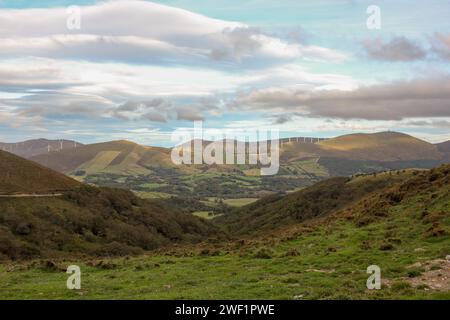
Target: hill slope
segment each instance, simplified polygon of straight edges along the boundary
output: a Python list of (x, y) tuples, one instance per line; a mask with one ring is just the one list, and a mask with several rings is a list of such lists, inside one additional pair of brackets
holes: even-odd
[(371, 134), (351, 134), (341, 136), (327, 140), (321, 141), (315, 144), (293, 143), (286, 145), (283, 158), (287, 160), (304, 156), (314, 156), (338, 158), (344, 158), (350, 160), (360, 160), (381, 161), (385, 162), (392, 161), (433, 160), (438, 160), (443, 157), (435, 145), (402, 133), (392, 132), (380, 132)]
[(129, 255), (138, 254), (174, 243), (185, 242), (196, 242), (218, 233), (217, 228), (206, 221), (188, 214), (168, 209), (157, 203), (137, 198), (130, 191), (83, 186), (78, 189), (67, 192), (61, 197), (43, 198), (0, 198), (0, 259), (20, 259), (60, 257)]
[(444, 142), (436, 144), (437, 147), (439, 151), (446, 153), (450, 153), (450, 141), (445, 141), (447, 142)]
[(136, 144), (132, 142), (121, 140), (87, 145), (74, 149), (65, 150), (43, 154), (30, 158), (30, 159), (59, 172), (70, 173), (77, 171), (83, 173), (80, 175), (102, 173), (141, 174), (147, 174), (152, 171), (147, 167), (156, 166), (171, 166), (169, 149), (154, 147), (147, 147)]
[(40, 154), (44, 154), (50, 151), (57, 151), (70, 149), (82, 146), (83, 144), (70, 140), (56, 140), (38, 139), (33, 140), (29, 140), (21, 142), (13, 143), (0, 143), (0, 149), (17, 155), (25, 158), (29, 158)]
[[(286, 196), (271, 196), (236, 210), (230, 214), (219, 217), (215, 221), (224, 225), (232, 232), (239, 234), (259, 232), (306, 221), (315, 218), (353, 214), (361, 223), (377, 217), (384, 217), (392, 206), (408, 200), (409, 197), (425, 194), (429, 197), (432, 193), (437, 192), (450, 201), (450, 165), (444, 165), (438, 168), (427, 171), (408, 170), (363, 176), (352, 178), (335, 178), (323, 181), (305, 189)], [(446, 214), (450, 216), (450, 207)]]
[[(216, 227), (201, 219), (153, 201), (139, 199), (130, 191), (106, 188), (100, 188), (84, 185), (70, 178), (30, 161), (0, 150), (0, 194), (16, 194), (15, 197), (0, 197), (0, 259), (26, 259), (31, 258), (76, 255), (113, 255), (136, 254), (176, 242), (195, 242), (218, 233)], [(54, 193), (55, 191), (62, 194), (52, 197), (21, 197), (25, 194), (30, 195)]]
[(71, 190), (79, 186), (78, 182), (60, 173), (51, 170), (36, 163), (29, 161), (7, 152), (0, 151), (0, 194), (16, 194), (21, 193), (30, 194), (43, 194)]

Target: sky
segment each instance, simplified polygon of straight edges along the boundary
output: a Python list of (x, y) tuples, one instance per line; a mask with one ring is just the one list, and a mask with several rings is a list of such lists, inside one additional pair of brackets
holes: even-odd
[(147, 145), (171, 146), (171, 132), (177, 129), (193, 127), (193, 121), (203, 121), (203, 127), (228, 130), (278, 128), (282, 137), (295, 136), (330, 137), (358, 132), (401, 131), (435, 143), (450, 139), (450, 0), (409, 1), (307, 0), (187, 0), (141, 1), (50, 0), (44, 1), (0, 0), (0, 142), (14, 142), (37, 138), (72, 139), (85, 143), (124, 139)]

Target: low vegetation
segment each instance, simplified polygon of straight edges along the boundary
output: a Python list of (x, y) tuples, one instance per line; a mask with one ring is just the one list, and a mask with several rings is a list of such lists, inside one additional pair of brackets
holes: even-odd
[(217, 237), (217, 228), (204, 220), (173, 208), (169, 209), (157, 202), (137, 198), (132, 192), (124, 190), (82, 186), (74, 190), (64, 193), (62, 197), (40, 198), (8, 198), (0, 199), (0, 260), (30, 259), (40, 257), (53, 257), (73, 255), (99, 256), (140, 254), (172, 243), (192, 243), (211, 237)]

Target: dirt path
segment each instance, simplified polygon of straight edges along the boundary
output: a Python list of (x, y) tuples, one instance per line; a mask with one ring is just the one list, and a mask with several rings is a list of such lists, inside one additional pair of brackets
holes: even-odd
[(35, 197), (58, 197), (64, 195), (60, 193), (55, 193), (57, 194), (23, 194), (5, 195), (0, 195), (0, 198), (18, 198)]
[[(401, 280), (408, 283), (413, 287), (424, 286), (425, 291), (431, 290), (440, 291), (450, 291), (450, 259), (437, 259), (424, 262), (418, 262), (408, 267), (411, 268), (423, 268), (424, 271), (419, 275), (414, 277), (403, 277), (396, 280)], [(391, 285), (393, 281), (391, 280), (386, 280), (384, 284)]]

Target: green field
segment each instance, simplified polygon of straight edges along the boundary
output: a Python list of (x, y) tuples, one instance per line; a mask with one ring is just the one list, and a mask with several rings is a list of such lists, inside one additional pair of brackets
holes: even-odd
[(254, 202), (258, 200), (257, 198), (239, 198), (235, 199), (225, 199), (224, 202), (225, 203), (228, 205), (235, 207), (241, 207), (245, 205), (247, 205)]
[(193, 212), (192, 214), (198, 217), (200, 217), (206, 219), (212, 219), (218, 215), (209, 214), (211, 213), (207, 211), (195, 211), (197, 212)]
[(160, 192), (142, 191), (138, 191), (134, 193), (139, 197), (145, 199), (166, 199), (171, 197), (173, 195), (166, 193)]

